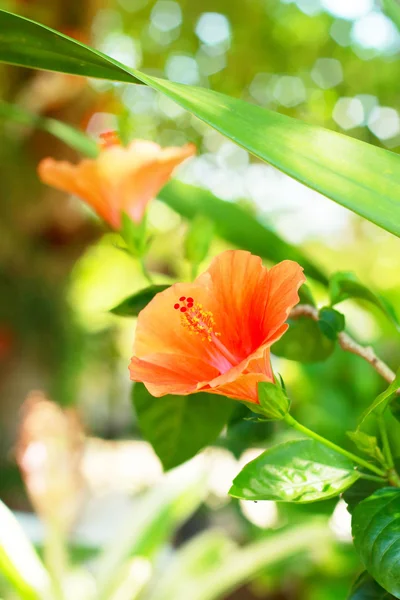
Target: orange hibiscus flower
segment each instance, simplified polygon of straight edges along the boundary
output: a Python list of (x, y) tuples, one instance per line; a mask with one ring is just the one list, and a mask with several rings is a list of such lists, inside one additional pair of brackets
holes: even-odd
[(78, 196), (88, 203), (97, 213), (115, 229), (120, 229), (122, 212), (127, 213), (134, 222), (139, 223), (142, 219), (148, 203), (167, 182), (175, 168), (187, 158), (193, 156), (196, 150), (194, 144), (187, 144), (182, 147), (174, 147), (162, 148), (154, 142), (142, 140), (135, 140), (126, 147), (121, 146), (113, 131), (103, 135), (103, 142), (99, 156), (95, 160), (85, 159), (76, 165), (63, 161), (57, 161), (51, 158), (47, 158), (41, 161), (38, 168), (39, 176), (44, 183)]
[(133, 358), (130, 364), (131, 380), (143, 382), (153, 396), (162, 396), (169, 393), (183, 395), (201, 391), (224, 395), (237, 399), (258, 404), (257, 383), (264, 381), (274, 381), (270, 360), (270, 346), (280, 338), (289, 326), (285, 322), (291, 308), (299, 302), (298, 289), (305, 280), (302, 267), (293, 261), (283, 261), (269, 270), (263, 266), (260, 258), (245, 251), (225, 251), (215, 258), (206, 272), (201, 275), (192, 283), (178, 283), (157, 295), (138, 316)]

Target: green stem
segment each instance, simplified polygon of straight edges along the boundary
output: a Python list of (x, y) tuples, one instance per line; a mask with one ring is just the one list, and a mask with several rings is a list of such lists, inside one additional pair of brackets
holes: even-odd
[(150, 285), (153, 285), (153, 280), (146, 266), (144, 256), (143, 258), (142, 256), (138, 258), (141, 271), (143, 275), (146, 279)]
[(50, 576), (55, 600), (64, 600), (64, 595), (62, 582), (66, 571), (67, 560), (67, 556), (64, 536), (54, 524), (48, 522), (44, 543), (44, 561)]
[(388, 436), (385, 420), (383, 415), (380, 415), (378, 418), (379, 427), (382, 444), (383, 452), (385, 459), (387, 471), (387, 475), (390, 483), (396, 487), (400, 487), (400, 478), (396, 470), (391, 449), (389, 441)]
[(386, 477), (386, 473), (382, 470), (354, 454), (349, 452), (311, 430), (299, 423), (288, 413), (284, 418), (287, 424), (304, 434), (314, 439), (329, 448), (339, 453), (354, 462), (382, 477)]
[(387, 478), (380, 477), (373, 475), (368, 474), (359, 471), (360, 475), (361, 478), (364, 479), (372, 481), (375, 481), (380, 483), (388, 481), (387, 480)]
[(386, 462), (385, 466), (389, 469), (394, 468), (394, 464), (391, 450), (385, 423), (383, 415), (380, 415), (378, 418), (379, 427), (382, 445), (384, 457)]

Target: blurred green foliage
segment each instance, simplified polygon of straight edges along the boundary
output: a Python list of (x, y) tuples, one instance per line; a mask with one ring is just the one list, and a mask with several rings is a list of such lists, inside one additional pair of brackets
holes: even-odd
[[(377, 2), (247, 0), (243, 3), (221, 0), (196, 3), (185, 0), (30, 1), (0, 0), (0, 8), (14, 11), (81, 38), (126, 63), (181, 82), (205, 86), (395, 151), (400, 145), (397, 79), (400, 42), (392, 24), (383, 14)], [(109, 314), (107, 310), (147, 284), (135, 263), (118, 248), (118, 238), (103, 229), (81, 204), (39, 184), (36, 174), (37, 162), (47, 155), (76, 161), (76, 153), (46, 133), (5, 121), (0, 121), (0, 497), (14, 507), (27, 506), (12, 455), (19, 406), (31, 388), (45, 389), (56, 402), (80, 406), (89, 431), (111, 438), (141, 436), (130, 408), (127, 366), (133, 337), (134, 321)], [(353, 271), (360, 282), (391, 301), (397, 312), (400, 302), (399, 241), (339, 208), (340, 225), (332, 231), (326, 228), (331, 213), (318, 213), (312, 197), (298, 224), (284, 225), (293, 205), (282, 204), (273, 170), (259, 171), (261, 165), (167, 99), (148, 88), (93, 81), (74, 87), (71, 79), (0, 65), (0, 97), (42, 116), (56, 118), (86, 130), (94, 137), (104, 128), (119, 128), (124, 139), (151, 138), (166, 146), (194, 140), (203, 159), (179, 175), (187, 183), (202, 186), (221, 200), (237, 200), (241, 208), (299, 247), (327, 273)], [(354, 450), (345, 432), (356, 428), (357, 417), (385, 387), (373, 371), (357, 357), (344, 354), (324, 337), (327, 362), (305, 364), (275, 359), (274, 368), (284, 376), (297, 419), (337, 443)], [(283, 571), (264, 574), (255, 585), (263, 592), (271, 581), (285, 599), (326, 600), (344, 598), (358, 567), (352, 550), (347, 547), (337, 556), (322, 557), (320, 566), (292, 560)], [(183, 258), (188, 229), (182, 211), (155, 201), (148, 216), (152, 240), (148, 263), (160, 285), (190, 277), (190, 263)], [(380, 312), (346, 299), (340, 306), (349, 327), (363, 343), (371, 343), (393, 369), (400, 363), (398, 331)], [(233, 415), (222, 444), (238, 456), (251, 445), (262, 446), (285, 435), (281, 426), (235, 419)], [(211, 244), (199, 270), (228, 243), (216, 238)], [(282, 507), (287, 518), (302, 520), (309, 507)], [(318, 301), (329, 305), (328, 293), (317, 283), (309, 285)], [(400, 456), (400, 442), (389, 419), (391, 442)], [(335, 503), (328, 501), (319, 504), (317, 510), (330, 515)], [(303, 193), (301, 187), (283, 189), (282, 198)], [(265, 534), (247, 523), (248, 539)], [(305, 222), (317, 223), (310, 231)]]

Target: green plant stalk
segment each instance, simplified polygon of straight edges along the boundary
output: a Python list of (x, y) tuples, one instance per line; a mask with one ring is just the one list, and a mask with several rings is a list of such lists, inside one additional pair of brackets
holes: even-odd
[(66, 574), (68, 560), (64, 535), (54, 523), (48, 523), (47, 525), (44, 543), (44, 562), (50, 576), (54, 595), (54, 600), (65, 600), (62, 583), (65, 572)]
[(369, 463), (365, 460), (350, 452), (349, 452), (299, 423), (289, 414), (289, 413), (285, 415), (283, 420), (289, 425), (307, 436), (319, 442), (320, 443), (346, 457), (352, 461), (382, 477), (386, 478), (386, 472)]
[(387, 481), (387, 478), (373, 475), (367, 474), (363, 472), (359, 472), (362, 479), (379, 482), (379, 483), (383, 483)]
[(385, 465), (387, 469), (387, 476), (389, 481), (392, 485), (396, 487), (400, 487), (400, 478), (396, 470), (388, 437), (386, 425), (383, 414), (378, 416), (378, 421), (382, 444), (384, 457), (385, 457)]
[[(190, 600), (217, 600), (232, 591), (240, 585), (252, 580), (258, 573), (279, 563), (290, 557), (306, 553), (314, 554), (317, 548), (325, 548), (333, 540), (326, 522), (317, 519), (304, 524), (278, 533), (272, 537), (255, 542), (228, 555), (219, 567), (212, 569), (200, 579), (190, 595)], [(188, 595), (179, 594), (174, 600), (183, 600)], [(156, 600), (152, 596), (150, 600)]]
[(146, 279), (150, 285), (151, 285), (155, 284), (146, 266), (144, 256), (140, 256), (138, 259), (141, 271), (143, 275)]

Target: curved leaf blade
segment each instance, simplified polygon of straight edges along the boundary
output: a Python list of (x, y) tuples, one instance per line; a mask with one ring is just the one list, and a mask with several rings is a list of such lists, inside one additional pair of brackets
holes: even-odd
[(234, 406), (233, 401), (225, 397), (206, 393), (198, 393), (187, 396), (167, 395), (160, 398), (153, 398), (142, 383), (136, 383), (133, 387), (133, 400), (140, 428), (145, 439), (149, 442), (160, 459), (165, 470), (171, 469), (190, 459), (201, 449), (214, 442), (229, 418)]
[[(223, 542), (221, 535), (219, 544), (216, 532), (203, 533), (185, 544), (160, 575), (156, 585), (151, 591), (148, 600), (218, 600), (226, 597), (240, 586), (253, 580), (255, 576), (266, 569), (270, 569), (284, 560), (301, 553), (307, 555), (318, 547), (327, 545), (331, 541), (328, 527), (323, 520), (310, 520), (305, 524), (293, 527), (266, 537), (240, 548), (229, 547), (229, 541)], [(206, 540), (210, 540), (210, 552), (206, 550)], [(213, 535), (215, 535), (214, 552), (211, 544)]]
[(378, 307), (394, 325), (400, 332), (400, 322), (393, 307), (385, 298), (375, 293), (361, 283), (353, 272), (337, 272), (331, 279), (329, 284), (331, 300), (332, 305), (338, 304), (347, 299), (355, 298), (368, 301)]
[(126, 317), (134, 317), (138, 316), (139, 312), (145, 308), (149, 302), (153, 299), (155, 295), (170, 287), (169, 285), (152, 285), (128, 297), (110, 310), (110, 312), (116, 315)]
[(391, 593), (396, 598), (400, 598), (400, 571), (399, 567), (400, 559), (400, 489), (390, 488), (382, 488), (361, 502), (353, 511), (352, 524), (352, 530), (355, 547), (363, 563), (370, 574), (386, 591)]
[(4, 102), (0, 102), (0, 119), (10, 119), (18, 123), (43, 130), (57, 138), (84, 155), (94, 158), (97, 156), (99, 151), (96, 142), (84, 133), (73, 127), (55, 119), (33, 114), (15, 105)]
[(210, 192), (175, 180), (168, 183), (159, 194), (158, 198), (187, 219), (193, 219), (199, 214), (209, 218), (215, 224), (215, 233), (232, 244), (269, 260), (274, 263), (287, 259), (296, 261), (303, 266), (307, 275), (326, 285), (327, 279), (323, 272), (301, 251), (284, 240), (260, 221), (237, 204), (219, 199)]
[(109, 600), (116, 595), (126, 573), (128, 561), (133, 557), (143, 557), (152, 560), (156, 557), (160, 550), (178, 528), (193, 514), (204, 499), (205, 491), (205, 480), (204, 473), (197, 469), (192, 469), (190, 473), (186, 472), (183, 478), (181, 472), (174, 472), (164, 477), (162, 482), (144, 493), (133, 505), (122, 527), (102, 549), (93, 565), (97, 581), (97, 586), (99, 591), (98, 600)]
[(142, 81), (167, 95), (192, 113), (253, 154), (306, 185), (396, 235), (400, 237), (400, 157), (394, 153), (373, 146), (341, 134), (317, 127), (210, 90), (188, 86), (137, 74)]
[(21, 597), (27, 600), (39, 600), (47, 595), (51, 593), (51, 581), (48, 573), (27, 536), (15, 517), (5, 504), (0, 501), (0, 573), (6, 578)]
[(142, 82), (167, 95), (193, 114), (261, 159), (268, 162), (299, 181), (394, 234), (400, 237), (400, 157), (396, 154), (343, 135), (317, 127), (210, 90), (188, 86), (153, 77), (131, 69), (104, 55), (50, 29), (34, 22), (5, 11), (0, 11), (0, 61), (36, 68), (47, 69), (132, 83)]
[(352, 514), (358, 504), (366, 498), (372, 495), (376, 491), (381, 488), (385, 486), (385, 482), (381, 483), (378, 482), (360, 478), (355, 484), (345, 491), (342, 497), (346, 504), (348, 512)]
[(382, 5), (384, 10), (387, 14), (392, 20), (400, 31), (400, 3), (396, 0), (382, 0)]
[(352, 588), (349, 595), (348, 600), (390, 600), (395, 598), (385, 590), (366, 572), (364, 572), (355, 583)]
[(124, 81), (128, 83), (140, 83), (129, 70), (112, 59), (76, 40), (44, 25), (7, 11), (0, 10), (0, 60), (12, 64), (28, 67), (111, 80)]
[(326, 499), (336, 496), (349, 487), (360, 477), (359, 473), (354, 470), (354, 465), (350, 460), (312, 440), (295, 440), (278, 445), (267, 450), (254, 460), (247, 464), (235, 479), (229, 492), (231, 496), (247, 500), (270, 500), (286, 502), (308, 503)]
[(399, 369), (394, 380), (374, 401), (364, 412), (361, 416), (359, 422), (358, 429), (362, 426), (367, 418), (372, 414), (380, 415), (383, 414), (389, 404), (395, 396), (397, 392), (400, 387), (400, 369)]

